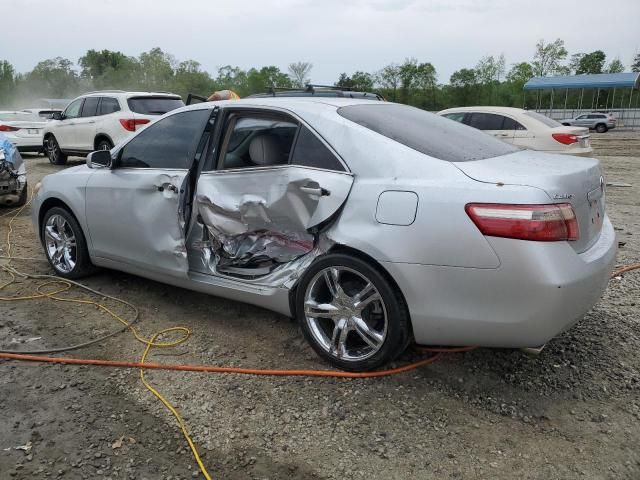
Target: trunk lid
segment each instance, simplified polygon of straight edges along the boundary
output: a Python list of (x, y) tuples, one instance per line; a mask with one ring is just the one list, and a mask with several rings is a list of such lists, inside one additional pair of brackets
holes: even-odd
[(541, 153), (529, 150), (483, 160), (453, 163), (453, 164), (469, 177), (477, 181), (488, 183), (499, 183), (528, 186), (538, 188), (546, 192), (552, 203), (570, 203), (575, 211), (579, 226), (579, 239), (569, 243), (579, 253), (585, 251), (597, 241), (605, 213), (605, 185), (600, 163), (597, 159)]

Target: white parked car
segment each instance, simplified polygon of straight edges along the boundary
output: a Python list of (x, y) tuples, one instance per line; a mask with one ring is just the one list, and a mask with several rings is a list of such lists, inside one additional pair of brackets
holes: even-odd
[[(48, 119), (44, 116), (40, 116), (38, 108), (20, 111), (0, 111), (0, 132), (5, 135), (7, 140), (11, 142), (20, 152), (42, 152), (43, 131)], [(53, 110), (45, 110), (52, 113), (53, 115)]]
[(171, 93), (159, 92), (130, 92), (111, 90), (87, 93), (73, 100), (62, 113), (54, 114), (53, 120), (45, 127), (42, 144), (52, 164), (61, 165), (66, 163), (68, 155), (85, 156), (93, 150), (108, 150), (142, 126), (168, 112), (185, 105), (180, 96)]
[(473, 127), (492, 135), (501, 140), (522, 148), (553, 153), (588, 156), (593, 150), (590, 145), (590, 137), (588, 128), (565, 126), (558, 122), (537, 112), (517, 108), (480, 106), (478, 107), (465, 107), (453, 108), (441, 111), (439, 115)]

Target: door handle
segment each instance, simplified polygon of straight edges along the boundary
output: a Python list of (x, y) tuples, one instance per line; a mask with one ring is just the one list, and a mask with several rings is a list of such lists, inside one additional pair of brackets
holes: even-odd
[(310, 195), (321, 196), (329, 196), (331, 192), (319, 186), (315, 187), (316, 186), (305, 185), (300, 188), (302, 192), (303, 192)]

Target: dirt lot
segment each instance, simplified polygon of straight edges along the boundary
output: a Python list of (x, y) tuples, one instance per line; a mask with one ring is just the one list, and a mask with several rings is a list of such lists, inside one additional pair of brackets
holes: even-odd
[[(632, 273), (612, 281), (602, 301), (575, 327), (550, 343), (540, 356), (532, 359), (517, 351), (484, 350), (448, 355), (429, 367), (386, 379), (355, 380), (255, 377), (151, 371), (147, 378), (181, 410), (211, 473), (216, 479), (339, 479), (480, 478), (495, 479), (640, 478), (640, 273)], [(140, 383), (138, 371), (6, 362), (0, 364), (0, 478), (165, 479), (202, 478), (174, 419)], [(141, 331), (146, 335), (176, 324), (190, 327), (195, 335), (185, 344), (172, 350), (157, 351), (150, 359), (162, 362), (284, 368), (326, 368), (303, 341), (296, 325), (286, 318), (261, 309), (171, 287), (114, 271), (103, 271), (84, 282), (94, 288), (137, 304), (141, 314)], [(61, 346), (92, 338), (117, 328), (117, 324), (93, 307), (42, 300), (0, 303), (0, 348), (30, 349)], [(633, 185), (608, 188), (608, 211), (616, 227), (620, 246), (618, 264), (640, 262), (640, 132), (593, 135), (598, 157), (603, 161), (608, 181)], [(77, 357), (139, 360), (144, 347), (126, 332), (102, 344), (73, 353)], [(41, 256), (26, 209), (14, 222), (15, 255)], [(58, 169), (42, 157), (28, 157), (30, 184)], [(28, 294), (40, 281), (22, 281), (4, 294)], [(29, 272), (50, 272), (46, 264), (13, 261), (15, 266)], [(0, 217), (0, 234), (4, 242), (10, 216)], [(416, 357), (410, 351), (399, 363)], [(27, 445), (27, 451), (14, 448)]]

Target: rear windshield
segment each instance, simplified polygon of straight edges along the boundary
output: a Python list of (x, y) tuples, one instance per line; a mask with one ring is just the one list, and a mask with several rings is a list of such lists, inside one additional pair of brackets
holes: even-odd
[(179, 97), (132, 97), (127, 100), (129, 108), (132, 112), (148, 115), (162, 115), (172, 110), (185, 106), (184, 102)]
[(350, 120), (422, 153), (445, 161), (456, 162), (479, 160), (504, 155), (518, 151), (518, 149), (478, 130), (440, 116), (412, 107), (396, 104), (379, 104), (374, 103), (342, 107), (337, 110), (340, 115)]
[(524, 114), (539, 121), (549, 127), (553, 128), (557, 127), (562, 126), (562, 124), (544, 115), (537, 112), (531, 111), (525, 111)]

